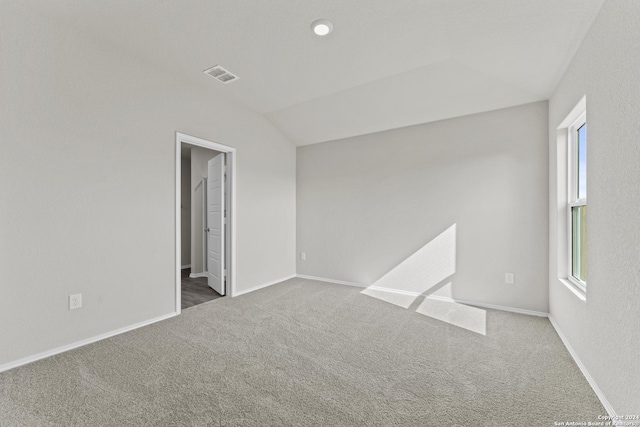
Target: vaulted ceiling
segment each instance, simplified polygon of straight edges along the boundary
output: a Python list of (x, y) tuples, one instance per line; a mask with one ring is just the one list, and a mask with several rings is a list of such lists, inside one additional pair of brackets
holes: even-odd
[[(170, 70), (181, 78), (206, 81), (212, 96), (225, 96), (267, 118), (297, 145), (310, 144), (423, 123), (548, 99), (604, 0), (228, 0), (142, 1), (120, 0), (99, 1), (61, 0), (36, 4), (56, 19), (109, 42), (158, 66)], [(201, 72), (218, 63), (240, 77), (238, 81), (224, 85)], [(325, 17), (333, 22), (334, 31), (326, 37), (317, 37), (310, 29), (311, 21)]]

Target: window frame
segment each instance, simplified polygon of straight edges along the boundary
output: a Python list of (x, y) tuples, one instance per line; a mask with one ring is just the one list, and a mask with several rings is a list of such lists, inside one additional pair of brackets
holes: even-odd
[(577, 287), (586, 295), (586, 290), (587, 282), (574, 276), (573, 271), (573, 208), (576, 207), (587, 207), (587, 197), (579, 198), (579, 178), (579, 163), (578, 146), (579, 140), (578, 135), (579, 129), (587, 123), (586, 116), (586, 110), (584, 110), (572, 124), (567, 129), (567, 143), (568, 149), (567, 158), (568, 162), (567, 167), (567, 246), (568, 253), (567, 262), (567, 280)]

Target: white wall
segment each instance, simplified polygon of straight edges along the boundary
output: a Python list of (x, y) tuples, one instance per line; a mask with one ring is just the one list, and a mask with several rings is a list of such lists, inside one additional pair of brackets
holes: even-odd
[[(67, 27), (61, 27), (22, 2), (3, 2), (0, 18), (0, 262), (0, 365), (175, 311), (175, 131), (237, 147), (237, 287), (240, 291), (295, 274), (295, 147), (264, 119), (230, 102), (213, 89), (217, 83), (201, 73), (202, 83), (188, 83), (182, 74), (172, 75), (128, 53), (126, 46), (113, 46)], [(83, 293), (83, 309), (67, 311), (68, 294)]]
[[(640, 339), (640, 236), (639, 216), (640, 208), (640, 77), (640, 3), (636, 0), (607, 0), (550, 101), (550, 260), (549, 277), (550, 312), (602, 392), (618, 414), (640, 414), (640, 363), (637, 358)], [(588, 167), (587, 268), (587, 300), (582, 302), (558, 280), (558, 256), (565, 236), (558, 233), (558, 218), (566, 212), (558, 204), (557, 179), (563, 179), (556, 174), (558, 155), (556, 129), (585, 93), (587, 102), (588, 140), (587, 157)]]
[(200, 273), (204, 272), (203, 254), (203, 217), (202, 212), (203, 208), (202, 204), (203, 198), (202, 178), (208, 177), (208, 161), (220, 153), (216, 151), (194, 146), (191, 150), (191, 178), (190, 190), (192, 195), (191, 204), (191, 249), (191, 273)]
[[(297, 270), (300, 274), (371, 285), (415, 252), (455, 225), (455, 234), (451, 231), (445, 235), (454, 237), (454, 275), (445, 274), (435, 281), (450, 279), (455, 298), (538, 311), (547, 312), (547, 220), (548, 198), (547, 141), (548, 111), (546, 101), (517, 107), (337, 141), (297, 148), (297, 250), (306, 252), (306, 260), (297, 259)], [(505, 272), (515, 272), (516, 285), (505, 285)], [(442, 266), (452, 260), (424, 260)]]
[(181, 266), (192, 264), (191, 257), (191, 218), (192, 212), (191, 205), (192, 201), (191, 192), (191, 160), (187, 158), (182, 158), (181, 161)]

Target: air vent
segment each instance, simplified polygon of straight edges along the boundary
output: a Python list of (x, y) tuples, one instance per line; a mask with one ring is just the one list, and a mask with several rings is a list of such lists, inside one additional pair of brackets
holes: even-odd
[(226, 84), (233, 81), (237, 80), (240, 78), (218, 65), (210, 68), (203, 72), (213, 77), (219, 81)]

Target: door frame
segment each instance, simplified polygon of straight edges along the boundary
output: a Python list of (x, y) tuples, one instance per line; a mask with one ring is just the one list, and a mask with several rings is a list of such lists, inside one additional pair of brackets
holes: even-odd
[(225, 247), (229, 247), (224, 266), (227, 270), (227, 295), (233, 297), (236, 293), (236, 222), (236, 195), (235, 182), (236, 160), (236, 148), (182, 133), (176, 131), (175, 184), (175, 240), (175, 297), (176, 305), (175, 310), (177, 314), (181, 314), (181, 187), (181, 147), (182, 143), (206, 148), (226, 154), (226, 171), (230, 194), (227, 215), (228, 233), (225, 233)]

